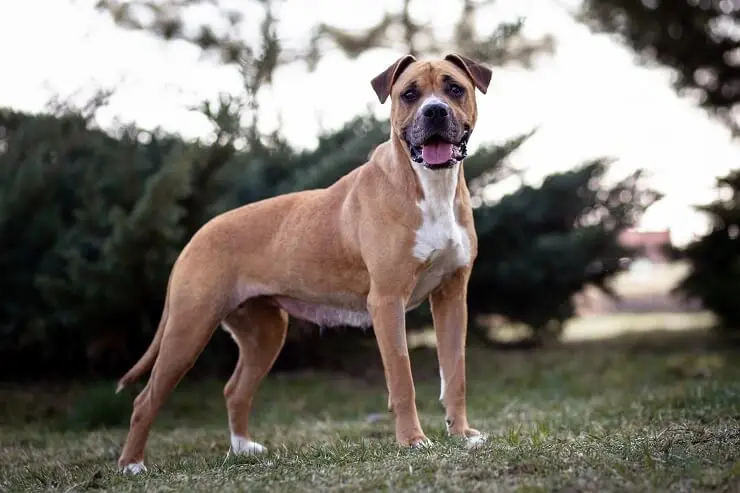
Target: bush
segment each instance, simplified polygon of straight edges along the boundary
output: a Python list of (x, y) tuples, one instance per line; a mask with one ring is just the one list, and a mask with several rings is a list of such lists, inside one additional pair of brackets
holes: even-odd
[[(35, 115), (4, 110), (0, 112), (0, 289), (0, 375), (7, 377), (117, 376), (138, 358), (150, 341), (160, 317), (167, 280), (173, 262), (188, 239), (206, 220), (227, 209), (282, 193), (326, 186), (364, 161), (376, 145), (388, 137), (389, 123), (369, 116), (355, 118), (338, 131), (321, 136), (316, 150), (297, 152), (276, 134), (250, 143), (246, 150), (236, 150), (236, 133), (220, 130), (215, 143), (186, 142), (175, 136), (123, 127), (113, 136), (95, 128), (89, 116), (77, 111)], [(596, 161), (571, 172), (553, 175), (540, 188), (525, 187), (495, 204), (484, 204), (474, 212), (481, 246), (470, 287), (470, 314), (497, 312), (541, 329), (551, 320), (564, 320), (572, 311), (570, 297), (587, 283), (600, 284), (620, 268), (616, 261), (624, 252), (616, 244), (616, 234), (631, 224), (655, 196), (637, 189), (638, 174), (610, 189), (599, 183), (608, 164)], [(466, 175), (474, 193), (507, 173), (505, 158), (526, 140), (526, 135), (497, 146), (487, 147), (465, 160)], [(309, 366), (320, 366), (333, 356), (316, 348), (326, 345), (325, 338), (307, 337), (299, 324), (290, 329), (288, 345), (299, 344)], [(218, 336), (197, 367), (207, 371), (232, 369), (234, 348), (228, 337)], [(343, 347), (373, 335), (356, 329), (354, 337), (343, 332), (336, 342)], [(410, 318), (410, 327), (428, 321), (427, 306)]]
[(74, 401), (59, 423), (59, 427), (65, 431), (76, 430), (92, 430), (109, 428), (124, 427), (128, 424), (131, 413), (131, 396), (124, 393), (119, 394), (112, 391), (114, 387), (114, 382), (108, 382), (104, 384), (86, 385), (82, 393), (75, 397)]
[(710, 204), (697, 208), (707, 214), (711, 222), (711, 229), (706, 235), (691, 243), (681, 252), (682, 258), (689, 262), (691, 269), (686, 278), (681, 281), (675, 291), (679, 294), (691, 298), (698, 298), (706, 308), (712, 311), (718, 316), (721, 329), (728, 334), (738, 334), (740, 330), (740, 305), (737, 294), (740, 290), (740, 170), (735, 170), (728, 175), (718, 179), (718, 188), (726, 196)]

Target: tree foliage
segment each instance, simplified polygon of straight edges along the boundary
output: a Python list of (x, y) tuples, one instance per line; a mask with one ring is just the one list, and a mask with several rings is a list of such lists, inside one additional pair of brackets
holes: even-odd
[(737, 333), (740, 328), (740, 305), (736, 296), (740, 289), (740, 171), (736, 170), (726, 176), (718, 179), (717, 184), (721, 197), (713, 203), (697, 207), (711, 220), (711, 230), (705, 235), (689, 245), (681, 254), (691, 264), (691, 272), (681, 282), (675, 291), (688, 297), (700, 299), (705, 307), (713, 311), (720, 319), (721, 327), (731, 333)]
[[(183, 246), (205, 221), (226, 210), (283, 193), (327, 186), (365, 161), (372, 150), (389, 135), (389, 121), (359, 115), (338, 130), (320, 136), (317, 148), (299, 152), (277, 133), (262, 135), (257, 130), (257, 93), (271, 82), (275, 68), (292, 60), (277, 40), (272, 0), (255, 0), (250, 4), (261, 9), (260, 46), (248, 46), (238, 35), (241, 16), (224, 10), (217, 0), (103, 0), (98, 4), (124, 27), (151, 32), (163, 39), (179, 39), (197, 45), (241, 70), (245, 91), (195, 108), (214, 124), (213, 143), (193, 142), (162, 132), (148, 132), (129, 125), (108, 134), (94, 126), (94, 113), (105, 101), (105, 94), (81, 110), (58, 105), (48, 114), (30, 114), (0, 109), (0, 295), (0, 375), (117, 375), (142, 353), (159, 321), (169, 272)], [(527, 186), (493, 204), (483, 200), (486, 186), (514, 172), (506, 160), (531, 134), (483, 148), (465, 160), (465, 173), (479, 207), (474, 212), (480, 247), (470, 286), (470, 318), (494, 312), (531, 325), (538, 334), (572, 315), (572, 296), (589, 282), (605, 288), (604, 281), (620, 268), (619, 259), (626, 254), (615, 242), (619, 232), (633, 224), (657, 196), (639, 186), (639, 172), (612, 187), (601, 181), (609, 165), (598, 160), (571, 171), (550, 176), (540, 187)], [(318, 26), (304, 56), (309, 62), (331, 44), (352, 55), (378, 45), (405, 46), (412, 52), (432, 52), (452, 46), (492, 65), (518, 61), (526, 63), (539, 48), (518, 38), (521, 24), (500, 27), (483, 34), (474, 32), (471, 19), (487, 2), (464, 1), (453, 40), (424, 42), (423, 29), (409, 15), (410, 0), (363, 35), (324, 25)], [(291, 326), (286, 354), (309, 359), (294, 364), (322, 365), (328, 355), (344, 354), (362, 332), (339, 331), (338, 345), (315, 339), (316, 329), (299, 323)], [(205, 8), (227, 16), (226, 28), (188, 26), (189, 10)], [(218, 365), (233, 347), (226, 337), (216, 338), (203, 359)], [(408, 319), (412, 328), (429, 322), (428, 304)], [(301, 351), (290, 351), (295, 340)]]
[[(286, 192), (327, 186), (351, 169), (365, 162), (371, 150), (388, 136), (389, 122), (369, 116), (355, 118), (339, 131), (322, 136), (316, 150), (298, 152), (276, 136), (251, 149), (224, 151), (224, 139), (209, 145), (129, 128), (114, 137), (95, 128), (90, 118), (75, 112), (33, 115), (4, 110), (0, 114), (0, 270), (3, 275), (0, 316), (0, 369), (4, 374), (37, 372), (115, 374), (135, 360), (149, 341), (159, 319), (169, 271), (179, 251), (203, 222), (226, 209)], [(541, 329), (551, 320), (564, 320), (572, 311), (571, 296), (587, 283), (599, 284), (618, 269), (618, 259), (625, 254), (616, 244), (616, 234), (631, 224), (654, 197), (650, 191), (639, 191), (635, 176), (611, 188), (599, 183), (607, 163), (593, 162), (573, 171), (552, 176), (539, 187), (525, 187), (493, 204), (484, 203), (474, 213), (481, 247), (470, 288), (470, 316), (497, 312)], [(527, 139), (521, 137), (497, 146), (485, 147), (468, 158), (466, 172), (470, 184), (483, 184), (511, 173), (505, 158)], [(409, 319), (412, 327), (429, 321), (427, 306)], [(221, 341), (208, 354), (223, 354), (227, 342)], [(326, 353), (309, 351), (316, 366)], [(306, 336), (299, 326), (292, 333), (292, 340)], [(208, 172), (211, 160), (220, 161), (215, 172)], [(311, 339), (320, 347), (327, 342)]]
[[(701, 106), (720, 117), (736, 135), (740, 135), (740, 4), (729, 0), (631, 0), (627, 1), (605, 0), (585, 0), (580, 18), (596, 31), (614, 34), (634, 50), (642, 62), (666, 66), (674, 70), (674, 86), (680, 92), (697, 96)], [(740, 170), (718, 179), (718, 189), (727, 196), (712, 203), (698, 207), (710, 220), (711, 228), (708, 233), (674, 254), (690, 263), (691, 273), (681, 281), (675, 291), (688, 297), (701, 299), (703, 305), (717, 314), (723, 327), (736, 332), (740, 326), (740, 309), (735, 294), (740, 288), (740, 241), (737, 236), (740, 225)]]
[(674, 87), (681, 92), (696, 95), (701, 106), (717, 114), (736, 132), (740, 131), (740, 51), (738, 47), (740, 43), (740, 4), (729, 0), (584, 0), (579, 18), (595, 31), (614, 34), (634, 50), (643, 63), (655, 63), (675, 69)]
[(623, 269), (624, 259), (631, 256), (631, 251), (618, 243), (619, 234), (634, 224), (645, 209), (661, 196), (641, 185), (641, 171), (634, 172), (611, 187), (604, 187), (603, 180), (609, 164), (604, 160), (595, 160), (568, 171), (548, 176), (538, 188), (525, 186), (506, 196), (493, 207), (482, 207), (475, 210), (476, 227), (479, 237), (479, 247), (486, 255), (484, 260), (476, 264), (471, 277), (469, 303), (472, 313), (498, 313), (531, 326), (538, 338), (547, 334), (559, 335), (563, 322), (575, 315), (571, 296), (591, 284), (612, 295), (606, 283), (615, 274)]
[[(206, 53), (215, 54), (223, 63), (238, 63), (241, 58), (250, 48), (242, 38), (239, 31), (244, 20), (244, 10), (221, 6), (217, 0), (99, 0), (96, 5), (97, 9), (110, 15), (116, 24), (126, 29), (148, 32), (166, 41), (178, 40), (197, 46)], [(252, 0), (250, 7), (270, 6), (272, 1)], [(186, 18), (197, 19), (206, 18), (217, 21), (207, 23), (199, 22), (187, 24)]]
[[(120, 27), (148, 33), (165, 41), (180, 40), (199, 47), (205, 53), (216, 56), (222, 63), (239, 65), (254, 56), (260, 55), (268, 82), (276, 69), (284, 65), (300, 62), (310, 71), (314, 70), (325, 53), (338, 48), (350, 58), (356, 58), (370, 49), (386, 48), (409, 52), (414, 55), (439, 54), (447, 50), (459, 50), (476, 59), (494, 66), (516, 63), (529, 67), (536, 53), (552, 53), (555, 40), (550, 36), (532, 40), (521, 36), (522, 21), (493, 25), (489, 32), (477, 33), (474, 21), (480, 10), (493, 4), (497, 0), (458, 0), (460, 11), (451, 37), (446, 40), (428, 26), (413, 18), (412, 9), (423, 0), (399, 0), (398, 10), (386, 12), (378, 23), (359, 31), (325, 23), (314, 26), (308, 39), (299, 47), (286, 48), (275, 34), (280, 21), (275, 11), (285, 2), (281, 0), (252, 0), (244, 2), (242, 8), (236, 9), (220, 0), (99, 0), (97, 8), (110, 16)], [(256, 14), (262, 16), (260, 44), (256, 46), (245, 40), (242, 34), (247, 18)], [(203, 18), (209, 22), (191, 22)]]

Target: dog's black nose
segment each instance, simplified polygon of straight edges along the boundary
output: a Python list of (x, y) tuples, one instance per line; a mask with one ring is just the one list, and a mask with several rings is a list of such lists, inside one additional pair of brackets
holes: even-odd
[(448, 106), (442, 103), (431, 103), (424, 107), (422, 111), (424, 117), (431, 122), (439, 122), (445, 119), (448, 115)]

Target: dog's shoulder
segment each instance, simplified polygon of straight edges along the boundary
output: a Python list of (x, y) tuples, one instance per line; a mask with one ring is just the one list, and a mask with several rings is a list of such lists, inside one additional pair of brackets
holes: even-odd
[(390, 158), (390, 153), (392, 152), (391, 141), (387, 140), (378, 145), (369, 152), (368, 159), (368, 163), (376, 163), (381, 161), (381, 160)]

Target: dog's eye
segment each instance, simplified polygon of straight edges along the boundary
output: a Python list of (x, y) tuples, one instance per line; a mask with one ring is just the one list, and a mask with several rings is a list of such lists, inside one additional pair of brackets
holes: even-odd
[(418, 92), (415, 88), (411, 88), (406, 90), (401, 94), (402, 99), (403, 99), (407, 102), (411, 102), (415, 101), (418, 97)]
[(451, 96), (456, 97), (460, 97), (464, 95), (465, 91), (460, 85), (452, 83), (448, 87), (448, 91)]

